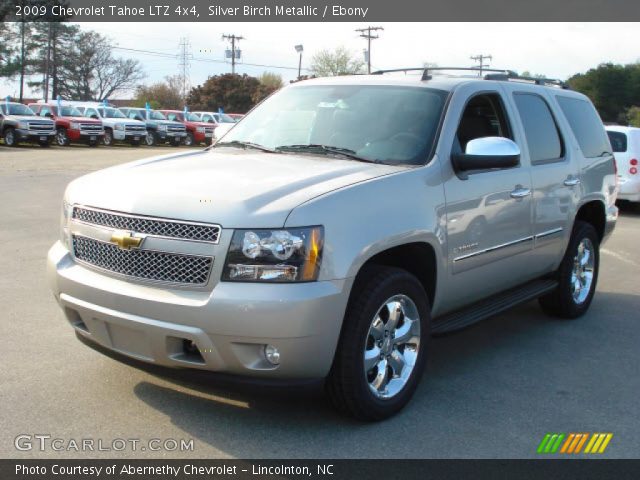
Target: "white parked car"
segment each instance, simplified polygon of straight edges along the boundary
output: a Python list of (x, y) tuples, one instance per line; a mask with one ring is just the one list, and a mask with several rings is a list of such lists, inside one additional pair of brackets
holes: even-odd
[(220, 140), (237, 122), (237, 120), (227, 114), (216, 112), (197, 111), (192, 113), (199, 115), (203, 122), (216, 124), (214, 135), (214, 141)]
[(639, 172), (640, 166), (638, 163), (640, 158), (640, 128), (619, 126), (606, 126), (607, 131), (617, 164), (618, 170), (619, 189), (618, 198), (621, 200), (627, 200), (633, 202), (640, 202), (640, 176)]

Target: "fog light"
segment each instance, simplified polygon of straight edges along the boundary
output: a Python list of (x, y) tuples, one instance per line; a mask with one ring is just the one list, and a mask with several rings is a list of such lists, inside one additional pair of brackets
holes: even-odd
[(266, 345), (264, 351), (266, 359), (272, 364), (277, 366), (280, 362), (280, 354), (278, 350), (275, 346), (271, 345)]

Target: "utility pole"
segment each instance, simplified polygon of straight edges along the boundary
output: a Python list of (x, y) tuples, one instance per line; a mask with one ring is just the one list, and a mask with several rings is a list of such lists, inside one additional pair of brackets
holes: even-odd
[(226, 55), (231, 57), (232, 65), (232, 73), (235, 74), (236, 55), (238, 59), (241, 56), (240, 49), (236, 50), (236, 43), (245, 38), (234, 34), (224, 34), (221, 39), (230, 41), (231, 47), (230, 55)]
[[(20, 57), (21, 55), (20, 71), (20, 81), (19, 98), (19, 102), (22, 103), (23, 101), (24, 86), (25, 68), (25, 20), (23, 15), (20, 25), (21, 25), (21, 50)], [(23, 5), (23, 2), (20, 3)]]
[(179, 68), (181, 73), (182, 87), (181, 96), (185, 102), (189, 92), (190, 82), (190, 60), (193, 56), (191, 53), (191, 46), (188, 37), (182, 37), (179, 45), (180, 49), (179, 58)]
[(478, 62), (479, 66), (479, 76), (482, 77), (483, 68), (491, 65), (488, 63), (485, 64), (484, 61), (487, 60), (492, 61), (492, 55), (488, 55), (478, 54), (479, 55), (474, 55), (470, 57), (470, 59), (476, 62)]
[(371, 33), (373, 32), (385, 29), (382, 27), (376, 27), (368, 26), (368, 27), (354, 30), (357, 32), (360, 32), (360, 37), (367, 39), (367, 70), (370, 75), (371, 71), (371, 41), (380, 37)]

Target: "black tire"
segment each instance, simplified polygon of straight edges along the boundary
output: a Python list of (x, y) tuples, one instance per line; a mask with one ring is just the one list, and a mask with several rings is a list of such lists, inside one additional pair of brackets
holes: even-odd
[(184, 145), (190, 147), (195, 145), (195, 141), (194, 136), (192, 133), (188, 132), (186, 138), (185, 136)]
[(153, 131), (148, 129), (145, 138), (145, 144), (148, 146), (156, 146), (158, 143), (158, 138), (157, 134)]
[(56, 142), (59, 146), (67, 146), (71, 143), (70, 142), (65, 129), (63, 128), (61, 128), (57, 129), (55, 140)]
[[(555, 275), (559, 283), (557, 288), (539, 299), (540, 306), (545, 313), (551, 316), (568, 319), (573, 319), (581, 316), (588, 310), (596, 290), (599, 268), (599, 237), (594, 227), (589, 223), (577, 220), (574, 226), (569, 244), (562, 261)], [(572, 280), (574, 267), (580, 244), (586, 239), (591, 243), (593, 259), (593, 271), (589, 289), (585, 298), (580, 301), (574, 298), (574, 292)]]
[(206, 138), (205, 141), (205, 145), (207, 146), (211, 146), (213, 143), (213, 138)]
[[(368, 267), (359, 275), (359, 279), (354, 286), (344, 320), (341, 334), (331, 370), (326, 380), (325, 387), (328, 398), (337, 410), (361, 420), (376, 421), (390, 417), (402, 409), (412, 397), (423, 374), (427, 360), (428, 342), (430, 335), (430, 310), (428, 298), (420, 282), (411, 274), (401, 269), (381, 266)], [(369, 328), (374, 317), (383, 304), (394, 295), (404, 295), (410, 298), (416, 306), (420, 316), (420, 340), (417, 358), (407, 381), (399, 392), (390, 398), (380, 398), (371, 391), (364, 370), (364, 354), (369, 338)]]
[(103, 137), (103, 144), (106, 146), (112, 146), (114, 142), (113, 135), (113, 133), (111, 129), (105, 129), (105, 133)]
[(19, 143), (14, 130), (13, 128), (7, 128), (4, 133), (3, 135), (4, 139), (4, 144), (9, 147), (16, 147)]

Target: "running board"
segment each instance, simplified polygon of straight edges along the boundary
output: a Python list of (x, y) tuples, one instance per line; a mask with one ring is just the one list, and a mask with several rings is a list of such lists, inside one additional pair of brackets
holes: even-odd
[(445, 315), (434, 320), (432, 330), (432, 334), (437, 335), (451, 332), (465, 328), (480, 321), (509, 309), (517, 305), (539, 297), (555, 289), (559, 283), (555, 280), (549, 279), (542, 279), (530, 282), (522, 286), (500, 293), (459, 310)]

